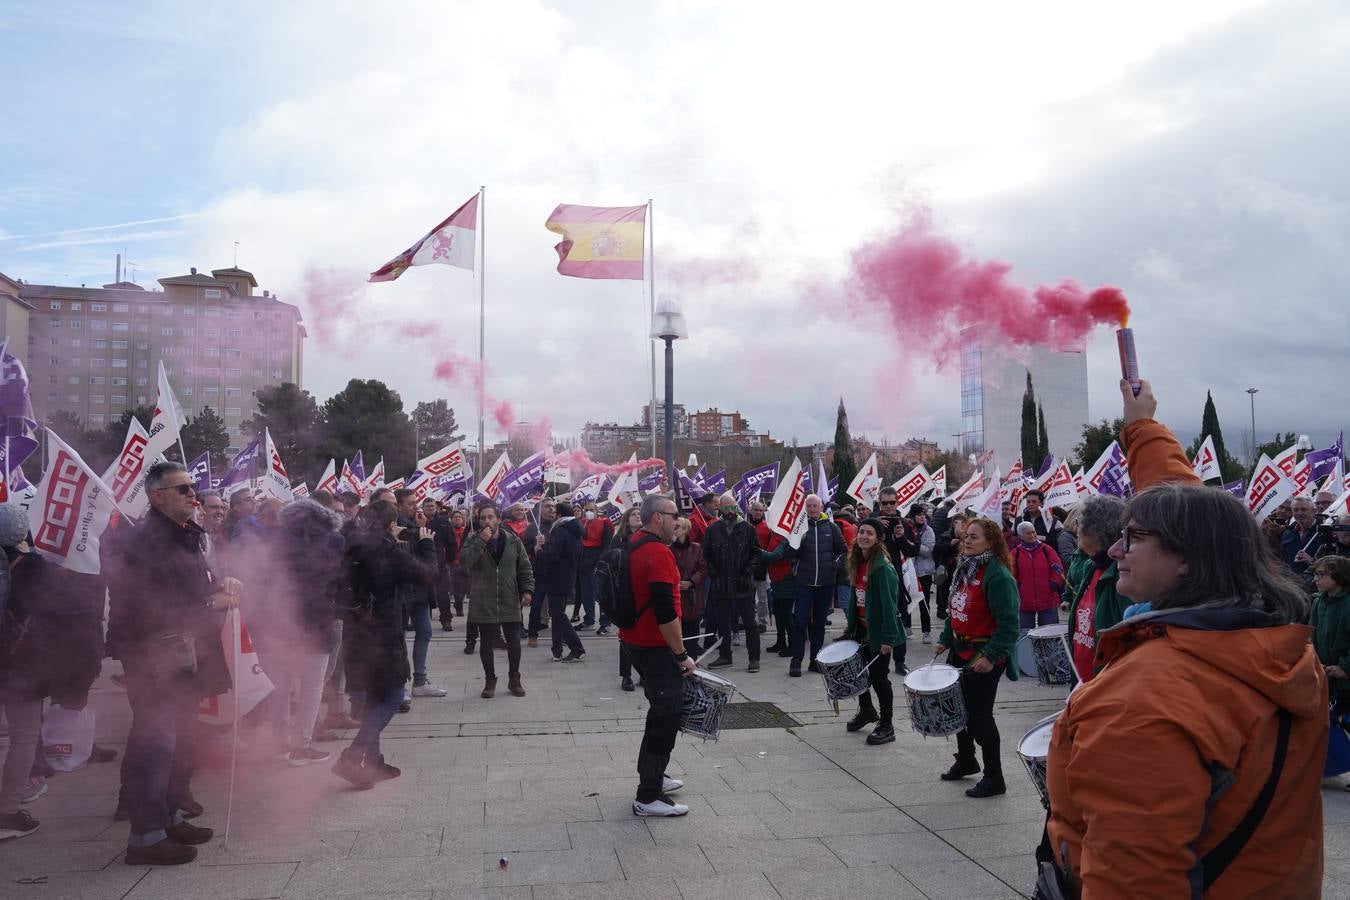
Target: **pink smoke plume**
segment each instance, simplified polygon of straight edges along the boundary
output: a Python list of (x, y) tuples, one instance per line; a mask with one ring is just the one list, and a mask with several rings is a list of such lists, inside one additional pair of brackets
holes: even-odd
[(619, 475), (665, 465), (664, 459), (656, 458), (641, 459), (635, 462), (628, 462), (612, 465), (598, 462), (591, 459), (585, 449), (577, 449), (560, 453), (555, 457), (557, 461), (570, 467), (574, 467), (585, 471), (610, 475)]
[(982, 261), (967, 257), (953, 241), (934, 233), (927, 215), (917, 215), (895, 233), (857, 248), (852, 257), (853, 302), (886, 313), (895, 327), (909, 335), (922, 335), (938, 362), (949, 361), (959, 349), (962, 329), (973, 328), (982, 336), (1018, 345), (1032, 344), (1065, 347), (1081, 345), (1096, 325), (1126, 325), (1130, 310), (1121, 290), (1106, 285), (1088, 292), (1071, 279), (1029, 290), (1008, 280), (1011, 264), (999, 261)]

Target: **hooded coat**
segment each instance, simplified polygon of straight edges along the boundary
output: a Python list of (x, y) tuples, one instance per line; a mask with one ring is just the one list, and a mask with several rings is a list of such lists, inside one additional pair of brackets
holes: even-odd
[(583, 527), (575, 517), (565, 517), (552, 524), (546, 542), (536, 556), (535, 565), (536, 586), (540, 592), (550, 597), (569, 598), (574, 595), (582, 547)]
[(535, 587), (533, 570), (522, 542), (510, 528), (500, 527), (497, 532), (503, 542), (500, 558), (495, 557), (484, 541), (480, 531), (475, 531), (466, 538), (461, 553), (461, 561), (470, 577), (468, 620), (472, 624), (522, 623), (521, 601), (523, 593), (533, 593)]

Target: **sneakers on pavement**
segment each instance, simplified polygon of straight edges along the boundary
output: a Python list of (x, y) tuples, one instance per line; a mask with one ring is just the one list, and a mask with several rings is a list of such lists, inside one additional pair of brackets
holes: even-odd
[(621, 683), (621, 689), (626, 692), (631, 692), (635, 691), (635, 687), (631, 678), (624, 678)]
[(733, 660), (729, 657), (720, 657), (706, 666), (710, 670), (731, 667), (733, 664)]
[(185, 821), (165, 828), (166, 833), (171, 840), (183, 845), (197, 845), (206, 843), (211, 840), (214, 835), (213, 829), (194, 825)]
[(632, 806), (634, 814), (641, 817), (673, 817), (686, 815), (690, 810), (687, 806), (675, 803), (668, 797), (662, 796), (649, 803), (644, 803), (634, 800)]
[(197, 858), (197, 848), (179, 843), (171, 838), (166, 838), (148, 847), (128, 847), (125, 856), (125, 864), (130, 865), (179, 865), (191, 862)]
[(293, 749), (287, 756), (287, 761), (290, 766), (300, 767), (313, 763), (326, 761), (331, 758), (331, 753), (311, 747)]
[(363, 768), (360, 756), (349, 751), (343, 751), (332, 768), (332, 772), (347, 781), (359, 790), (369, 789), (374, 786), (372, 775)]
[(21, 794), (20, 799), (22, 804), (28, 804), (34, 802), (44, 795), (49, 790), (48, 785), (45, 777), (39, 776), (29, 777), (26, 783), (21, 788)]
[(436, 686), (428, 682), (420, 685), (414, 685), (411, 692), (413, 697), (422, 697), (441, 698), (447, 696), (447, 691)]
[(928, 645), (932, 643), (932, 637), (931, 632), (925, 631), (922, 635), (922, 644)]
[(586, 655), (584, 651), (569, 651), (567, 655), (561, 658), (560, 662), (567, 663), (572, 663), (579, 662), (585, 659)]
[(671, 794), (678, 791), (684, 787), (684, 782), (679, 779), (673, 778), (667, 775), (663, 775), (663, 785), (662, 790), (663, 794)]
[(11, 840), (29, 835), (38, 829), (39, 823), (25, 810), (20, 810), (12, 814), (0, 815), (0, 842)]

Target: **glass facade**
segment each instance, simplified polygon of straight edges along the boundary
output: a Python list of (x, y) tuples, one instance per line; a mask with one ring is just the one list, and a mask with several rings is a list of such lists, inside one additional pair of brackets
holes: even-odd
[(960, 359), (961, 403), (961, 432), (959, 452), (964, 456), (981, 453), (985, 450), (984, 419), (984, 403), (982, 377), (982, 353), (978, 339), (969, 334), (963, 335)]

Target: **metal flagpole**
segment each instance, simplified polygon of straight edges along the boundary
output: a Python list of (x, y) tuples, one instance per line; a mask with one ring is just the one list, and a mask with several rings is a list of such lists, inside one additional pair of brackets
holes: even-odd
[(485, 445), (484, 404), (485, 380), (485, 243), (485, 186), (480, 186), (479, 199), (479, 269), (478, 273), (479, 289), (479, 365), (477, 390), (478, 418), (478, 470), (483, 471)]
[(649, 305), (648, 326), (650, 357), (650, 402), (649, 413), (651, 436), (651, 457), (655, 457), (657, 453), (656, 390), (656, 340), (650, 336), (651, 325), (654, 321), (655, 307), (654, 284), (655, 267), (654, 250), (654, 216), (653, 201), (649, 197), (648, 206), (648, 233), (651, 251), (649, 259)]

